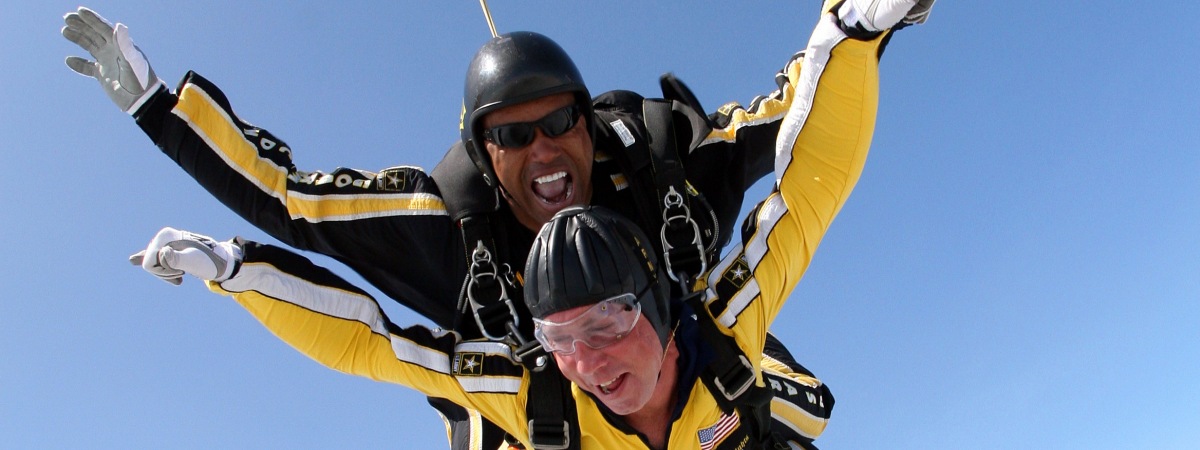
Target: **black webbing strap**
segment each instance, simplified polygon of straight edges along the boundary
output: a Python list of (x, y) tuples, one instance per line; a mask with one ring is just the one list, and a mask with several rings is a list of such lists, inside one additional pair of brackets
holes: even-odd
[(677, 276), (682, 273), (697, 277), (705, 268), (705, 250), (698, 226), (691, 216), (688, 188), (685, 169), (677, 151), (671, 100), (647, 99), (643, 102), (643, 118), (646, 127), (651, 159), (652, 176), (657, 200), (660, 204), (660, 212), (663, 221), (660, 235), (663, 245), (664, 259), (663, 263), (669, 277), (677, 282), (682, 280)]
[(463, 144), (457, 141), (430, 174), (437, 186), (448, 213), (460, 228), (468, 272), (461, 289), (459, 310), (472, 316), (484, 337), (501, 342), (515, 332), (518, 319), (513, 301), (522, 301), (520, 286), (512, 279), (515, 275), (510, 267), (504, 264), (496, 234), (504, 231), (501, 223), (495, 221), (493, 215), (501, 209), (498, 189), (488, 186), (468, 155)]
[(570, 384), (561, 374), (537, 341), (520, 336), (514, 302), (524, 301), (520, 283), (516, 282), (512, 269), (503, 264), (498, 243), (503, 241), (503, 224), (496, 221), (493, 214), (500, 210), (498, 191), (486, 185), (461, 143), (455, 143), (431, 174), (438, 186), (451, 218), (459, 225), (469, 272), (462, 289), (460, 310), (471, 313), (484, 336), (493, 340), (507, 342), (513, 349), (515, 359), (529, 370), (531, 381), (526, 409), (530, 440), (536, 450), (577, 450), (580, 444), (579, 427), (571, 425), (568, 419), (575, 420), (575, 404), (570, 389)]
[(702, 380), (713, 394), (719, 406), (726, 412), (736, 409), (740, 415), (748, 419), (762, 448), (767, 448), (775, 442), (771, 432), (771, 421), (770, 404), (774, 393), (767, 387), (757, 385), (754, 367), (737, 345), (734, 339), (720, 331), (714, 319), (702, 299), (702, 291), (690, 293), (684, 300), (692, 309), (696, 315), (701, 335), (715, 353), (714, 358), (704, 370), (701, 376)]
[(699, 114), (705, 119), (705, 123), (711, 128), (720, 128), (705, 114), (705, 110), (693, 92), (681, 81), (670, 72), (660, 76), (660, 87), (665, 99), (678, 101)]
[(536, 450), (575, 450), (580, 448), (580, 430), (578, 424), (571, 426), (575, 418), (575, 403), (571, 393), (570, 384), (560, 372), (555, 364), (544, 364), (540, 370), (530, 370), (530, 384), (528, 391), (526, 409), (530, 442)]
[(651, 153), (657, 191), (660, 199), (672, 185), (682, 192), (686, 176), (683, 165), (678, 156), (674, 131), (671, 101), (658, 99), (644, 99), (643, 104), (643, 118), (647, 131), (648, 142)]
[(519, 322), (513, 299), (521, 300), (522, 293), (519, 285), (512, 279), (513, 273), (507, 265), (498, 262), (500, 257), (496, 251), (497, 247), (492, 231), (493, 224), (486, 213), (462, 218), (459, 222), (469, 265), (467, 278), (464, 284), (462, 297), (484, 336), (491, 340), (502, 341), (509, 337), (520, 341), (517, 335)]

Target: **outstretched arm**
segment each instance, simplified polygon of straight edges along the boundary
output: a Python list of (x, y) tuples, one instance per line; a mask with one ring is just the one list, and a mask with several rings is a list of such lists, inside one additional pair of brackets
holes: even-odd
[(66, 63), (74, 71), (97, 79), (108, 96), (130, 115), (162, 151), (223, 204), (260, 229), (289, 246), (330, 256), (348, 265), (390, 297), (445, 327), (453, 326), (457, 317), (456, 298), (464, 272), (461, 246), (436, 186), (429, 176), (416, 167), (396, 167), (377, 172), (340, 168), (330, 172), (305, 172), (293, 165), (291, 146), (273, 134), (238, 117), (223, 92), (199, 75), (189, 72), (173, 93), (158, 78), (122, 23), (114, 26), (86, 7), (65, 15), (62, 35), (90, 54), (94, 60), (71, 56)]
[(523, 368), (508, 359), (508, 348), (501, 343), (460, 342), (457, 334), (431, 330), (421, 326), (402, 328), (392, 323), (371, 296), (329, 271), (313, 264), (306, 258), (281, 248), (242, 240), (219, 242), (202, 235), (164, 227), (145, 249), (132, 256), (131, 260), (156, 276), (175, 284), (185, 273), (203, 279), (214, 292), (231, 296), (274, 334), (305, 355), (326, 366), (342, 372), (407, 386), (433, 397), (440, 397), (477, 410), (510, 433), (524, 433), (522, 398), (528, 385)]
[[(723, 230), (733, 230), (746, 190), (773, 169), (775, 143), (783, 123), (797, 97), (809, 89), (795, 87), (796, 75), (806, 61), (805, 52), (801, 51), (792, 56), (774, 78), (774, 92), (756, 97), (746, 106), (733, 102), (723, 105), (705, 118), (693, 108), (677, 108), (677, 116), (687, 117), (687, 128), (692, 134), (686, 164), (688, 179), (707, 199), (718, 215), (724, 240), (734, 234)], [(924, 22), (935, 0), (860, 0), (844, 2), (837, 13), (843, 19), (839, 22), (851, 37), (864, 38), (878, 35), (880, 29), (873, 28), (875, 23), (910, 24)], [(833, 2), (827, 2), (822, 11), (829, 12)], [(680, 142), (686, 142), (687, 136), (682, 136)], [(859, 13), (859, 9), (872, 14)], [(815, 126), (827, 126), (821, 122)]]
[[(907, 12), (919, 6), (917, 0), (890, 2), (879, 0), (880, 5), (869, 14), (829, 10), (836, 2), (830, 1), (805, 50), (803, 65), (791, 65), (787, 75), (793, 98), (783, 120), (775, 146), (776, 191), (754, 209), (743, 228), (742, 242), (711, 273), (708, 280), (716, 295), (710, 300), (710, 308), (722, 326), (742, 328), (744, 339), (760, 339), (805, 271), (830, 224), (847, 200), (863, 169), (874, 129), (878, 99), (878, 60), (880, 47), (884, 44), (886, 30), (873, 28), (890, 20), (889, 27), (903, 20)], [(857, 19), (851, 25), (845, 22), (846, 17), (869, 18), (868, 22)], [(888, 6), (903, 9), (900, 13), (882, 7)], [(761, 348), (761, 341), (746, 347)]]
[(134, 43), (125, 24), (113, 25), (89, 8), (82, 7), (64, 17), (63, 36), (89, 53), (95, 60), (70, 55), (65, 62), (75, 72), (96, 79), (113, 102), (133, 117), (160, 149), (224, 204), (256, 226), (289, 245), (337, 257), (347, 256), (338, 235), (352, 231), (367, 232), (392, 231), (395, 239), (403, 240), (411, 230), (382, 230), (379, 221), (370, 230), (354, 229), (357, 218), (430, 217), (430, 224), (449, 225), (444, 206), (429, 176), (414, 168), (393, 168), (380, 173), (340, 168), (332, 172), (310, 172), (298, 170), (293, 163), (290, 145), (270, 132), (238, 118), (224, 93), (200, 75), (189, 71), (173, 94), (157, 76), (143, 53)]

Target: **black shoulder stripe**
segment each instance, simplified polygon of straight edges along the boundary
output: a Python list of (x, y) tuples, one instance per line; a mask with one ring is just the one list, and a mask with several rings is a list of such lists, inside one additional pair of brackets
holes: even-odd
[(348, 282), (327, 269), (314, 264), (304, 256), (272, 245), (243, 240), (240, 236), (236, 241), (242, 246), (244, 253), (244, 262), (267, 262), (274, 267), (283, 272), (317, 285), (346, 291), (367, 297), (372, 297), (361, 289)]

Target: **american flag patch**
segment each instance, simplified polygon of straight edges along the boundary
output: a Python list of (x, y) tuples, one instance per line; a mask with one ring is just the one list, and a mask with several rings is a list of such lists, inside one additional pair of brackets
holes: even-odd
[(735, 410), (732, 414), (722, 414), (721, 418), (713, 425), (698, 432), (698, 436), (701, 450), (711, 450), (719, 444), (734, 430), (738, 428), (740, 421), (738, 414)]

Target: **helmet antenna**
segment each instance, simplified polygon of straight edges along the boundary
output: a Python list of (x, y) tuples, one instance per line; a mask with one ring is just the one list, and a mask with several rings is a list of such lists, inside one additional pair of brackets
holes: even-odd
[(486, 0), (479, 0), (489, 27), (492, 37), (494, 38), (499, 37), (495, 26)]

